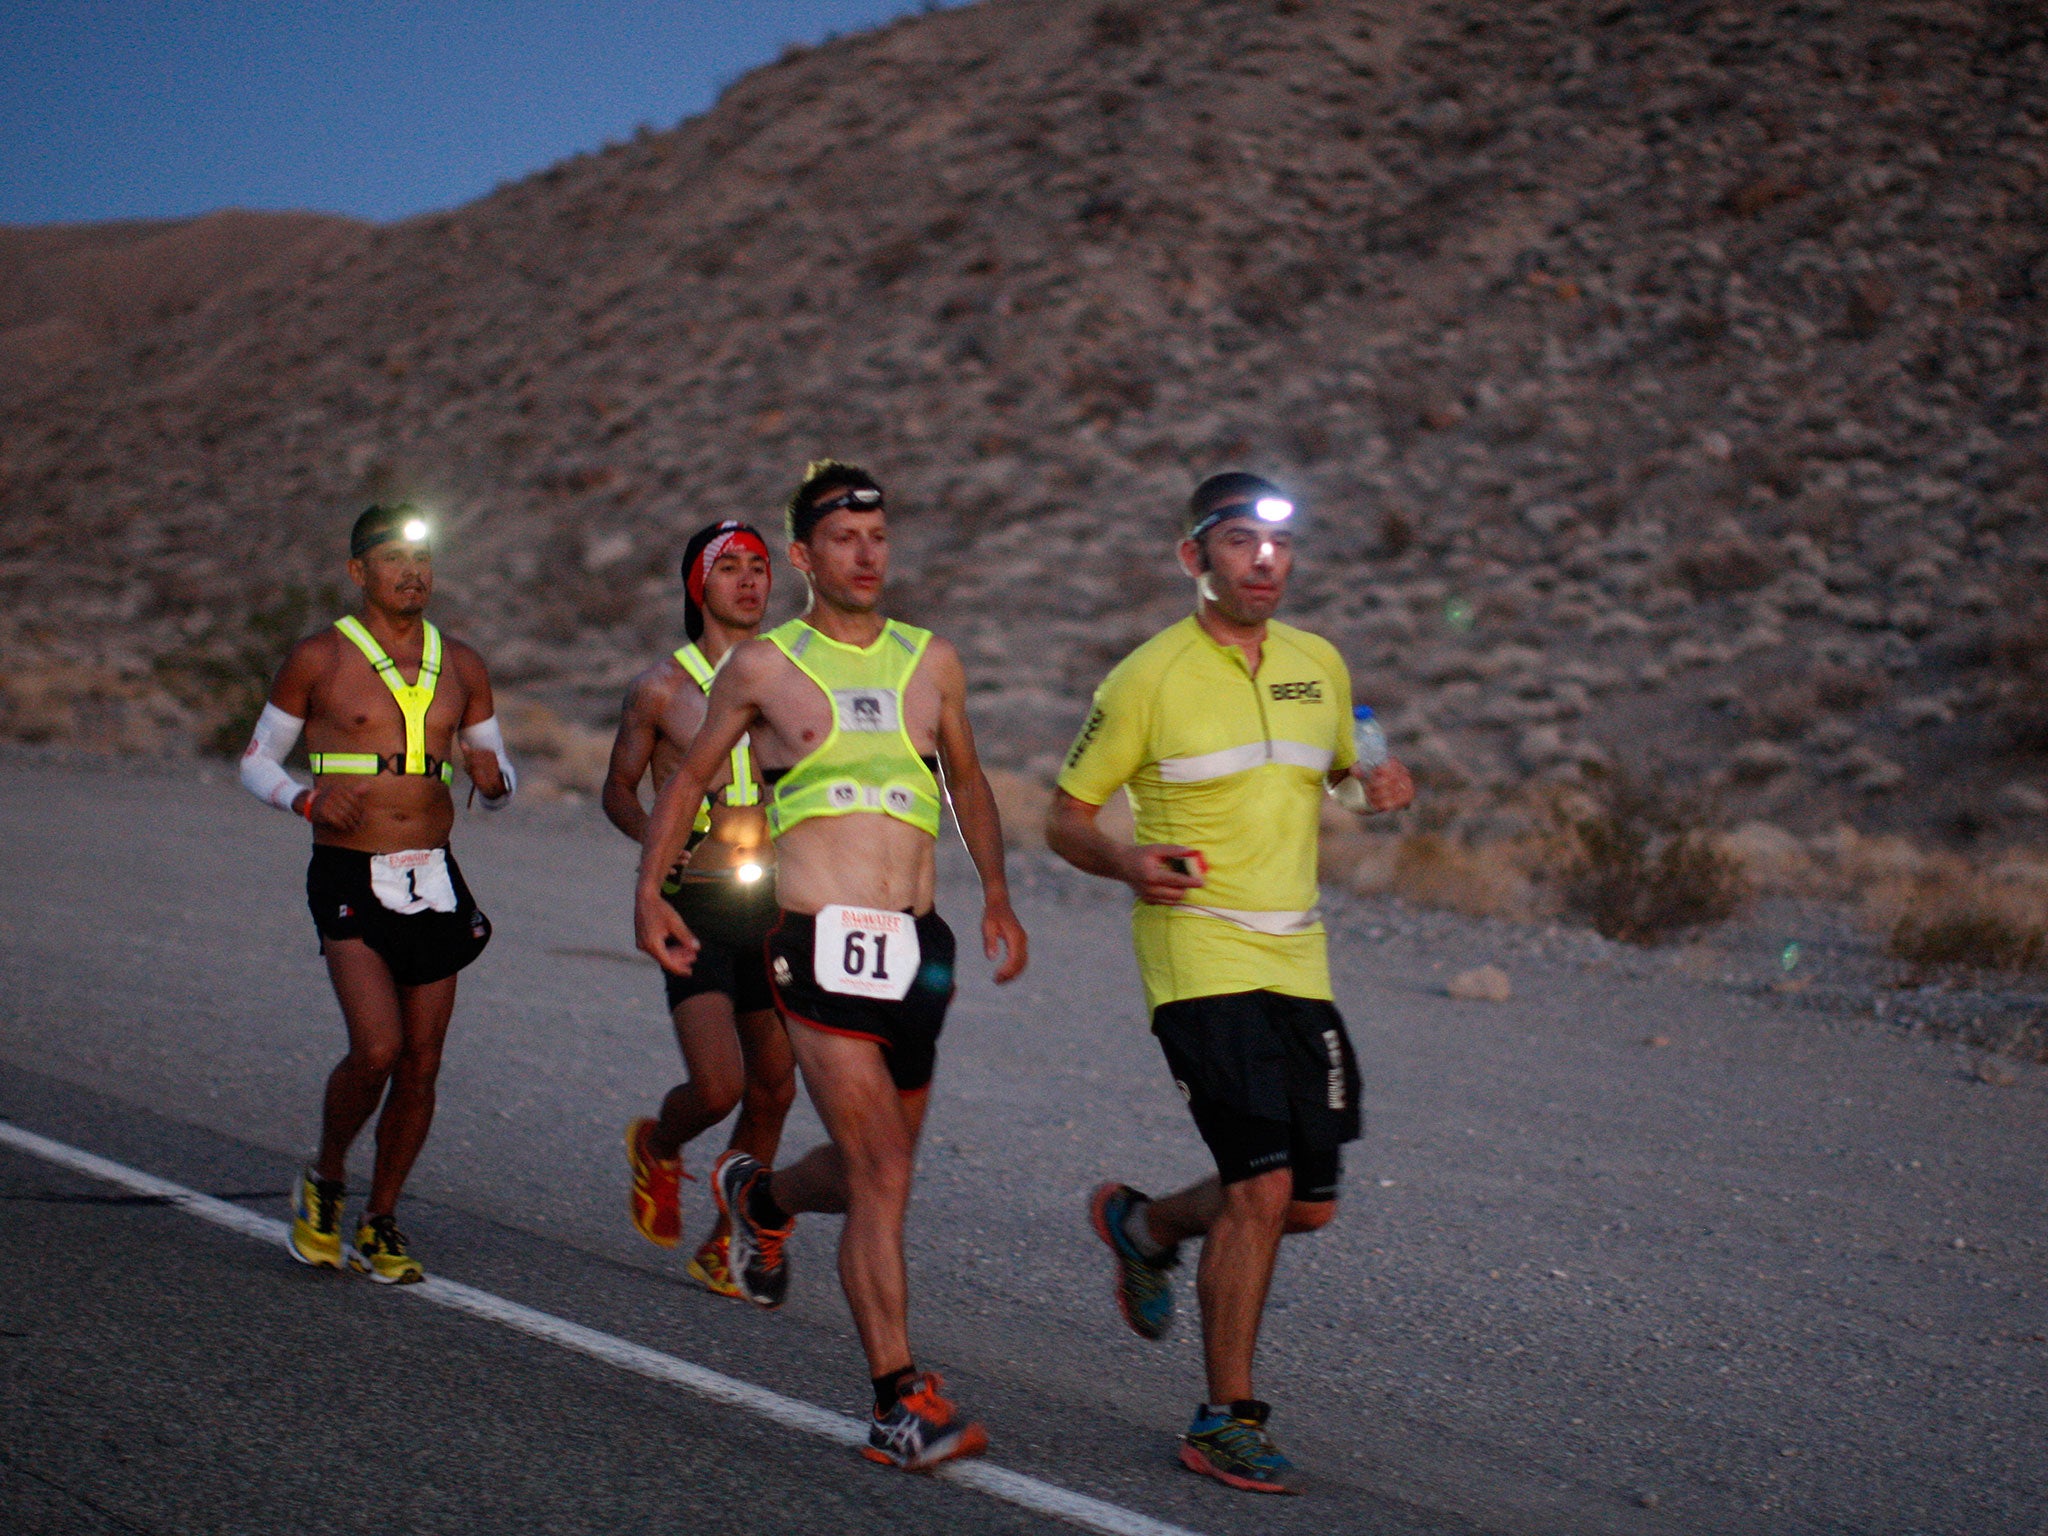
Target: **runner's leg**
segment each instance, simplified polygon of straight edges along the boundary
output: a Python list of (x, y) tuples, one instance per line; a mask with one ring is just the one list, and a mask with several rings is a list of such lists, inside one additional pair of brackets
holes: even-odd
[(840, 1276), (873, 1376), (912, 1365), (907, 1326), (908, 1290), (903, 1234), (916, 1148), (929, 1096), (929, 1088), (902, 1094), (892, 1081), (879, 1045), (799, 1025), (790, 1030), (790, 1044), (813, 1102), (832, 1140), (831, 1157), (823, 1147), (776, 1174), (769, 1191), (787, 1212), (845, 1210), (839, 1253)]
[(673, 1009), (672, 1019), (689, 1078), (671, 1090), (664, 1099), (655, 1130), (648, 1136), (649, 1150), (662, 1159), (674, 1159), (685, 1144), (726, 1117), (741, 1098), (746, 1080), (741, 1044), (736, 1030), (731, 997), (721, 992), (702, 992), (686, 998)]
[(435, 1112), (437, 1079), (456, 994), (457, 978), (452, 975), (427, 984), (397, 988), (404, 1042), (390, 1073), (390, 1086), (376, 1130), (376, 1158), (365, 1216), (392, 1214), (405, 1180), (427, 1138)]
[(741, 1013), (735, 1023), (744, 1066), (744, 1086), (740, 1100), (740, 1111), (729, 1145), (753, 1156), (765, 1166), (773, 1167), (783, 1125), (796, 1095), (795, 1064), (787, 1032), (773, 1008)]
[(314, 1169), (321, 1179), (344, 1181), (348, 1150), (380, 1102), (405, 1041), (398, 989), (385, 962), (361, 939), (326, 939), (323, 946), (331, 983), (341, 1009), (349, 1043), (348, 1052), (330, 1074), (324, 1095), (321, 1142)]
[(1224, 1404), (1252, 1398), (1251, 1372), (1259, 1328), (1291, 1196), (1292, 1170), (1281, 1168), (1221, 1187), (1221, 1209), (1209, 1228), (1202, 1250), (1197, 1279), (1210, 1403)]
[[(1189, 1187), (1145, 1204), (1144, 1215), (1148, 1235), (1157, 1246), (1171, 1248), (1180, 1242), (1207, 1235), (1223, 1208), (1222, 1186), (1219, 1179), (1213, 1175)], [(1297, 1199), (1290, 1201), (1283, 1229), (1284, 1235), (1297, 1235), (1318, 1231), (1333, 1219), (1337, 1204), (1336, 1200), (1308, 1201)]]

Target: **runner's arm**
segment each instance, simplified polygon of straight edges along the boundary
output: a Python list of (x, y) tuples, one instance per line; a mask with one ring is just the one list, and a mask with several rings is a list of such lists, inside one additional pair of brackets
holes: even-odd
[(1144, 902), (1169, 905), (1181, 901), (1187, 892), (1206, 883), (1199, 873), (1183, 872), (1174, 861), (1183, 861), (1198, 871), (1202, 856), (1195, 848), (1166, 844), (1132, 846), (1111, 837), (1097, 824), (1101, 806), (1078, 798), (1062, 788), (1055, 789), (1045, 831), (1048, 846), (1060, 857), (1085, 872), (1127, 883)]
[(1028, 938), (1011, 905), (1008, 891), (1005, 852), (998, 806), (979, 759), (965, 705), (966, 679), (956, 650), (947, 642), (934, 638), (926, 652), (942, 697), (937, 746), (948, 794), (960, 834), (980, 877), (984, 895), (982, 930), (985, 956), (993, 961), (1002, 956), (993, 978), (999, 984), (1013, 980), (1028, 964)]
[[(1150, 712), (1158, 691), (1158, 679), (1136, 670), (1128, 657), (1098, 687), (1088, 716), (1066, 758), (1044, 829), (1049, 848), (1082, 871), (1128, 883), (1143, 901), (1170, 905), (1205, 882), (1198, 873), (1202, 856), (1197, 849), (1176, 845), (1135, 847), (1108, 836), (1097, 823), (1101, 807), (1142, 769), (1150, 756)], [(1186, 873), (1174, 861), (1185, 863)]]
[(649, 818), (639, 799), (639, 786), (648, 771), (658, 737), (657, 722), (665, 701), (651, 671), (634, 680), (627, 690), (601, 796), (605, 815), (620, 832), (637, 842), (644, 840)]
[(700, 944), (661, 893), (661, 881), (685, 850), (691, 825), (717, 768), (760, 713), (754, 692), (763, 659), (754, 648), (763, 642), (747, 642), (728, 656), (708, 697), (706, 718), (676, 772), (657, 794), (645, 833), (635, 893), (635, 924), (637, 945), (673, 974), (688, 975)]
[(240, 779), (246, 789), (277, 809), (307, 816), (316, 791), (298, 781), (282, 764), (297, 741), (311, 707), (312, 686), (318, 671), (315, 638), (297, 644), (279, 671), (240, 762)]
[(457, 738), (469, 777), (487, 809), (500, 809), (511, 802), (518, 781), (495, 712), (494, 696), (482, 655), (460, 641), (449, 642), (455, 669), (465, 688), (466, 702)]

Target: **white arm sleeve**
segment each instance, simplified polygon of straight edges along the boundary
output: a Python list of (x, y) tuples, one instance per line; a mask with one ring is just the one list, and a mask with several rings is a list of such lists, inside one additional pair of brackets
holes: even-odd
[(266, 702), (240, 763), (240, 781), (253, 794), (279, 810), (290, 812), (300, 791), (309, 787), (299, 782), (283, 768), (282, 762), (298, 739), (305, 722)]
[(476, 750), (486, 750), (494, 753), (505, 784), (504, 794), (494, 798), (482, 795), (482, 801), (487, 809), (499, 809), (510, 803), (517, 788), (516, 772), (506, 749), (501, 729), (495, 714), (484, 721), (460, 730), (459, 739), (463, 746)]

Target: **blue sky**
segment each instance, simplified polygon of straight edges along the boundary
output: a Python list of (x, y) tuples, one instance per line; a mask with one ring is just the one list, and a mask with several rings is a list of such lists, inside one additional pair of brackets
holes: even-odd
[(710, 106), (720, 88), (793, 42), (811, 43), (931, 7), (915, 0), (475, 0), (24, 0), (0, 5), (0, 224), (181, 216), (223, 207), (308, 208), (385, 220), (462, 203), (566, 156), (629, 135), (640, 123), (665, 128)]

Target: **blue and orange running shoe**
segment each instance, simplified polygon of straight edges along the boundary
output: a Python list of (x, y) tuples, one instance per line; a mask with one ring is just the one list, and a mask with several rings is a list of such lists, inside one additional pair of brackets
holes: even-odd
[(1136, 1247), (1125, 1228), (1132, 1209), (1149, 1198), (1131, 1187), (1112, 1181), (1097, 1187), (1090, 1201), (1090, 1219), (1097, 1236), (1110, 1247), (1117, 1261), (1116, 1298), (1125, 1321), (1140, 1337), (1153, 1341), (1163, 1338), (1170, 1329), (1174, 1314), (1174, 1295), (1170, 1271), (1180, 1262), (1177, 1248), (1150, 1259)]
[(982, 1425), (967, 1419), (939, 1392), (943, 1381), (934, 1373), (926, 1373), (908, 1381), (901, 1396), (887, 1415), (871, 1414), (868, 1444), (861, 1448), (863, 1456), (878, 1463), (912, 1471), (925, 1471), (952, 1459), (980, 1454), (987, 1449), (988, 1437)]
[(1221, 1412), (1201, 1404), (1180, 1443), (1179, 1458), (1187, 1468), (1241, 1490), (1272, 1494), (1293, 1494), (1299, 1491), (1292, 1484), (1293, 1463), (1276, 1447), (1265, 1426), (1271, 1406), (1254, 1399), (1229, 1404)]

